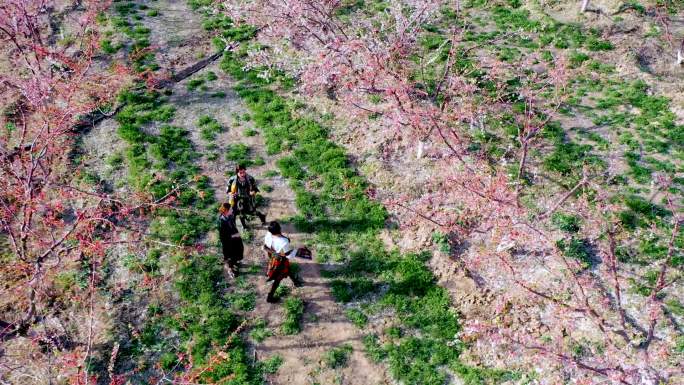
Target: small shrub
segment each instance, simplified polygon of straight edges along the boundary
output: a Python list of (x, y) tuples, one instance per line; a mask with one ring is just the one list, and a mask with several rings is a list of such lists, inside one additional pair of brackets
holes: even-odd
[(325, 364), (330, 368), (334, 369), (344, 367), (348, 364), (349, 357), (353, 350), (353, 347), (349, 344), (345, 344), (331, 349), (325, 354), (324, 360)]
[(295, 158), (291, 157), (283, 157), (276, 162), (280, 170), (282, 175), (287, 178), (296, 179), (304, 179), (306, 173), (299, 163)]
[(580, 145), (571, 142), (569, 143), (561, 143), (557, 144), (554, 150), (543, 162), (545, 168), (550, 171), (554, 171), (564, 175), (569, 175), (582, 169), (582, 162), (589, 160), (588, 154), (591, 149), (591, 145)]
[(107, 157), (106, 161), (107, 165), (108, 165), (114, 169), (120, 169), (123, 164), (124, 160), (124, 158), (122, 154), (117, 152)]
[(447, 235), (437, 231), (432, 233), (432, 239), (433, 243), (437, 246), (441, 253), (448, 254), (451, 252), (451, 246)]
[(256, 157), (252, 162), (253, 165), (256, 166), (261, 166), (265, 165), (266, 162), (265, 161), (262, 157)]
[(196, 10), (202, 7), (206, 7), (211, 5), (214, 1), (215, 0), (189, 0), (188, 3), (190, 6), (192, 10)]
[(276, 354), (272, 356), (266, 360), (259, 363), (259, 365), (263, 372), (268, 374), (272, 374), (276, 373), (284, 361), (281, 355)]
[(254, 309), (256, 304), (256, 295), (253, 291), (249, 293), (235, 293), (230, 295), (228, 299), (231, 303), (233, 308), (240, 311), (250, 311)]
[(368, 317), (364, 313), (358, 309), (353, 308), (351, 309), (347, 309), (345, 313), (348, 319), (358, 328), (362, 328), (366, 325), (368, 321)]
[(591, 51), (604, 51), (613, 50), (614, 48), (613, 44), (609, 41), (599, 39), (595, 37), (589, 37), (586, 42), (586, 48)]
[(666, 300), (667, 309), (672, 313), (678, 316), (684, 316), (684, 305), (676, 299), (674, 298), (667, 301)]
[(448, 346), (439, 341), (431, 339), (423, 339), (415, 337), (409, 337), (400, 341), (399, 345), (391, 345), (388, 348), (388, 357), (390, 370), (395, 377), (405, 384), (445, 384), (446, 374), (440, 367), (458, 359), (458, 350)]
[(104, 53), (108, 54), (112, 54), (116, 52), (120, 49), (122, 48), (122, 44), (113, 44), (111, 40), (105, 39), (104, 39), (100, 41), (100, 46)]
[(349, 279), (335, 279), (330, 282), (331, 292), (336, 301), (345, 303), (362, 297), (368, 293), (374, 291), (375, 286), (370, 279), (361, 277)]
[(187, 89), (191, 91), (193, 91), (199, 88), (205, 83), (205, 79), (203, 78), (198, 78), (194, 79), (191, 79), (187, 84)]
[(262, 319), (258, 319), (255, 323), (252, 329), (249, 334), (250, 336), (255, 342), (260, 343), (273, 334), (270, 329), (267, 328), (266, 321)]
[(301, 331), (301, 327), (300, 323), (304, 310), (304, 303), (302, 299), (297, 297), (290, 297), (285, 300), (284, 304), (285, 312), (285, 320), (282, 325), (281, 329), (284, 334), (288, 335), (297, 334)]
[(592, 263), (591, 256), (589, 250), (589, 245), (585, 240), (572, 237), (568, 240), (564, 240), (562, 239), (557, 241), (556, 245), (561, 252), (567, 257), (580, 261), (583, 268), (589, 267)]
[(573, 68), (577, 68), (581, 66), (584, 62), (590, 59), (590, 57), (586, 54), (579, 52), (575, 52), (570, 55), (570, 67)]
[(171, 352), (165, 352), (160, 358), (160, 364), (163, 369), (167, 370), (171, 370), (175, 367), (177, 366), (178, 362), (177, 355)]
[(231, 161), (237, 164), (244, 163), (248, 166), (252, 164), (252, 162), (249, 156), (250, 152), (250, 149), (247, 145), (240, 143), (236, 144), (232, 144), (227, 147), (226, 152), (225, 158), (227, 161)]
[(363, 337), (363, 343), (365, 350), (366, 354), (373, 362), (378, 363), (382, 361), (386, 356), (386, 352), (383, 350), (378, 341), (378, 336), (374, 334), (370, 334)]
[(215, 140), (218, 134), (224, 131), (223, 126), (215, 119), (206, 115), (199, 118), (198, 124), (201, 128), (200, 133), (201, 138), (206, 141), (211, 141)]
[(561, 230), (565, 232), (572, 233), (577, 233), (580, 229), (580, 219), (578, 216), (556, 212), (552, 217), (552, 223), (556, 226)]
[(274, 294), (276, 298), (283, 298), (290, 294), (290, 289), (289, 287), (284, 285), (280, 285), (276, 290), (276, 291)]

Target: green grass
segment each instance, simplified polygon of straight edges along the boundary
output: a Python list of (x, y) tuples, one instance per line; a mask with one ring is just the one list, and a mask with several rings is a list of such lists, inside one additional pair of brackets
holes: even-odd
[[(268, 155), (285, 154), (277, 162), (280, 173), (291, 184), (299, 212), (292, 220), (301, 231), (313, 232), (320, 248), (317, 259), (339, 263), (341, 267), (322, 272), (330, 281), (331, 291), (337, 301), (349, 303), (348, 317), (362, 327), (376, 318), (389, 317), (400, 333), (388, 330), (381, 345), (379, 336), (369, 335), (364, 340), (364, 350), (374, 361), (388, 364), (395, 380), (405, 384), (443, 383), (448, 376), (447, 367), (469, 385), (519, 380), (520, 373), (464, 365), (459, 358), (463, 345), (451, 343), (460, 326), (446, 291), (438, 286), (426, 263), (430, 256), (424, 253), (405, 255), (385, 250), (376, 233), (385, 226), (386, 213), (382, 207), (369, 202), (363, 193), (367, 185), (350, 166), (345, 151), (329, 141), (327, 127), (296, 112), (292, 103), (274, 92), (282, 80), (259, 78), (256, 71), (243, 70), (241, 52), (224, 55), (221, 68), (239, 81), (235, 90), (250, 108), (251, 119), (265, 139)], [(579, 179), (582, 168), (586, 166), (598, 173), (605, 171), (604, 152), (611, 150), (609, 141), (613, 133), (629, 146), (665, 154), (672, 151), (682, 134), (682, 128), (673, 123), (667, 100), (652, 96), (642, 84), (617, 81), (595, 81), (589, 76), (574, 80), (572, 96), (564, 113), (571, 115), (584, 114), (598, 125), (606, 125), (607, 129), (583, 135), (578, 142), (557, 122), (550, 122), (541, 133), (544, 151), (533, 152), (530, 158), (563, 187), (571, 188)], [(615, 76), (611, 65), (599, 62), (596, 51), (613, 49), (609, 42), (601, 40), (601, 31), (587, 30), (583, 26), (533, 20), (520, 3), (506, 6), (501, 1), (491, 6), (481, 2), (466, 2), (465, 7), (491, 7), (492, 20), (502, 28), (527, 31), (532, 35), (505, 39), (516, 44), (499, 52), (505, 60), (514, 60), (534, 50), (545, 50), (548, 54), (542, 57), (552, 67), (554, 49), (570, 49), (571, 65), (581, 66), (606, 76)], [(552, 224), (565, 234), (557, 246), (564, 255), (588, 269), (593, 262), (593, 245), (581, 235), (583, 222), (580, 218), (560, 212), (552, 217)], [(516, 115), (521, 111), (513, 110), (478, 135), (472, 152), (486, 151), (495, 161), (507, 156), (505, 150), (516, 131)], [(626, 209), (620, 218), (626, 227), (664, 226), (670, 215), (655, 203), (647, 205), (632, 196), (623, 197)], [(663, 239), (640, 243), (641, 250), (620, 250), (618, 258), (662, 258)], [(416, 37), (425, 50), (441, 50), (443, 28), (438, 25), (426, 27), (427, 34)], [(677, 169), (676, 163), (646, 154), (634, 163), (639, 167), (670, 172)], [(646, 179), (648, 171), (631, 167), (633, 173), (615, 177), (616, 186), (631, 183), (630, 178)], [(448, 236), (435, 233), (434, 244), (444, 252), (450, 252)], [(465, 37), (469, 41), (486, 42), (498, 36), (475, 32)], [(522, 81), (509, 79), (511, 98), (517, 97)], [(432, 73), (415, 77), (429, 93)], [(466, 72), (473, 68), (472, 59), (466, 57), (458, 60), (458, 66)], [(595, 97), (599, 108), (586, 107), (587, 97)], [(370, 103), (382, 103), (381, 97), (370, 97)], [(474, 79), (484, 79), (486, 73), (472, 74)], [(487, 24), (483, 16), (479, 24)]]
[(200, 135), (202, 139), (208, 142), (211, 142), (215, 140), (218, 134), (219, 134), (225, 130), (223, 126), (215, 119), (209, 116), (203, 116), (198, 119), (197, 125), (200, 127)]
[(264, 373), (268, 374), (272, 374), (276, 373), (284, 361), (281, 355), (276, 354), (265, 360), (258, 363), (259, 367)]
[(556, 226), (561, 230), (568, 233), (576, 233), (580, 230), (581, 218), (575, 215), (569, 214), (564, 214), (559, 212), (555, 212), (552, 217), (552, 223)]
[(578, 260), (583, 268), (589, 268), (592, 264), (592, 260), (589, 248), (589, 244), (586, 240), (573, 237), (571, 238), (558, 240), (556, 243), (557, 248), (568, 258)]
[(253, 163), (250, 156), (251, 149), (247, 145), (240, 143), (228, 145), (226, 149), (225, 159), (236, 164), (244, 163), (247, 167)]
[[(128, 142), (127, 159), (129, 172), (148, 182), (136, 184), (138, 189), (151, 192), (155, 196), (165, 195), (173, 186), (170, 182), (163, 180), (192, 181), (189, 187), (179, 191), (177, 201), (180, 206), (197, 210), (193, 213), (164, 209), (157, 210), (150, 226), (151, 236), (165, 242), (191, 245), (208, 231), (212, 224), (213, 211), (207, 212), (215, 202), (208, 178), (201, 175), (194, 163), (197, 155), (185, 129), (167, 125), (161, 126), (159, 135), (154, 136), (142, 133), (141, 126), (156, 121), (169, 121), (173, 116), (173, 109), (166, 107), (160, 95), (152, 93), (140, 94), (128, 92), (119, 97), (129, 103), (118, 117), (120, 137)], [(207, 363), (216, 346), (221, 346), (237, 327), (240, 319), (233, 314), (232, 308), (244, 310), (253, 308), (255, 297), (243, 295), (231, 299), (220, 294), (227, 285), (223, 277), (222, 260), (216, 255), (185, 253), (171, 249), (171, 258), (175, 265), (174, 286), (180, 298), (177, 308), (167, 315), (160, 314), (151, 319), (139, 337), (132, 340), (131, 345), (124, 353), (133, 354), (144, 347), (160, 349), (168, 343), (163, 330), (174, 330), (178, 338), (180, 351), (189, 351), (196, 365)], [(256, 376), (248, 364), (243, 345), (239, 339), (229, 347), (229, 353), (234, 359), (220, 364), (217, 371), (205, 374), (204, 380), (216, 379), (221, 373), (230, 372), (243, 381), (238, 383), (247, 384)], [(126, 262), (134, 272), (149, 274), (158, 274), (161, 251), (157, 249), (143, 259)], [(175, 355), (168, 351), (159, 357), (161, 368), (176, 367)], [(162, 173), (168, 176), (156, 182), (151, 173)]]
[(272, 331), (268, 328), (265, 320), (261, 319), (257, 319), (254, 323), (254, 327), (250, 330), (249, 335), (254, 341), (258, 343), (263, 342), (267, 338), (273, 335)]
[(673, 298), (666, 301), (666, 306), (668, 310), (669, 311), (673, 314), (677, 315), (678, 316), (684, 316), (684, 305), (678, 300)]
[(345, 313), (347, 317), (353, 324), (359, 328), (362, 328), (368, 324), (368, 318), (361, 310), (352, 308), (353, 309), (346, 309)]
[(112, 154), (106, 158), (105, 163), (114, 169), (118, 170), (119, 169), (123, 166), (124, 162), (124, 156), (120, 153), (116, 153)]
[(288, 297), (284, 302), (283, 306), (285, 311), (285, 318), (281, 328), (282, 334), (289, 335), (298, 334), (301, 330), (301, 321), (304, 311), (304, 303), (302, 299), (297, 297)]
[(205, 84), (206, 80), (205, 78), (194, 78), (196, 79), (192, 79), (187, 82), (187, 89), (191, 91), (194, 91), (201, 87)]
[(332, 369), (338, 369), (347, 366), (350, 354), (353, 352), (353, 347), (349, 344), (346, 344), (332, 348), (326, 352), (324, 357), (324, 361), (327, 366)]
[(251, 311), (255, 309), (257, 299), (256, 298), (256, 294), (252, 291), (247, 292), (241, 292), (235, 293), (226, 297), (227, 300), (231, 303), (231, 307), (236, 310), (241, 311)]
[(123, 46), (121, 43), (113, 44), (111, 40), (107, 39), (104, 39), (100, 41), (100, 46), (103, 52), (107, 54), (111, 54), (115, 53), (120, 50)]
[(375, 363), (379, 363), (383, 361), (387, 357), (387, 353), (385, 349), (379, 344), (379, 340), (378, 336), (374, 334), (370, 334), (363, 337), (363, 343), (366, 355)]
[[(229, 358), (217, 360), (210, 371), (203, 373), (196, 381), (214, 383), (229, 377), (233, 385), (262, 384), (263, 373), (273, 373), (279, 365), (277, 357), (255, 366), (249, 361), (242, 338), (233, 334), (241, 321), (234, 310), (248, 311), (254, 307), (256, 297), (246, 287), (240, 295), (224, 295), (228, 284), (223, 275), (222, 258), (215, 254), (172, 247), (151, 250), (147, 255), (127, 257), (122, 263), (131, 270), (132, 288), (136, 283), (137, 276), (156, 277), (162, 275), (163, 267), (169, 269), (169, 279), (177, 297), (172, 307), (151, 305), (138, 332), (126, 331), (116, 337), (121, 341), (120, 359), (141, 364), (135, 368), (135, 378), (158, 374), (157, 369), (181, 371), (188, 365), (190, 356), (179, 362), (180, 353), (190, 354), (194, 367), (205, 365), (221, 348)], [(112, 167), (120, 167), (125, 163), (128, 170), (130, 186), (135, 190), (155, 198), (161, 197), (177, 186), (183, 186), (175, 194), (175, 205), (186, 210), (159, 208), (150, 214), (149, 240), (172, 244), (193, 246), (214, 227), (215, 201), (210, 179), (203, 175), (196, 164), (198, 155), (186, 129), (166, 124), (172, 120), (175, 112), (161, 93), (129, 90), (119, 94), (119, 101), (126, 104), (116, 117), (118, 135), (128, 145), (124, 152), (107, 160)], [(135, 23), (132, 16), (137, 16), (135, 3), (119, 3), (114, 6), (119, 16), (111, 21), (115, 29), (129, 39), (124, 45), (134, 49), (148, 46), (149, 29)], [(133, 61), (135, 70), (156, 69), (153, 51)], [(205, 140), (210, 139), (222, 129), (214, 120), (201, 119), (207, 131), (202, 133)], [(155, 122), (159, 128), (159, 134), (149, 134), (145, 127)], [(232, 342), (225, 344), (232, 335)]]
[[(293, 119), (287, 103), (270, 90), (255, 88), (255, 84), (264, 84), (263, 80), (242, 71), (242, 67), (233, 64), (231, 55), (226, 55), (221, 67), (241, 81), (235, 89), (252, 110), (252, 119), (263, 134), (270, 153), (292, 150), (292, 154), (277, 161), (281, 175), (289, 179), (296, 196), (296, 202), (301, 214), (293, 219), (295, 224), (304, 231), (316, 231), (318, 244), (354, 245), (355, 253), (339, 256), (347, 268), (325, 273), (332, 278), (330, 283), (333, 296), (343, 302), (367, 300), (383, 285), (390, 288), (382, 298), (373, 300), (381, 307), (393, 309), (406, 327), (425, 336), (418, 339), (419, 343), (445, 350), (445, 357), (458, 359), (458, 349), (447, 346), (459, 328), (456, 316), (450, 309), (449, 298), (445, 291), (437, 286), (434, 277), (425, 264), (429, 254), (401, 255), (384, 251), (381, 243), (377, 238), (377, 231), (384, 227), (386, 212), (381, 206), (369, 201), (364, 192), (367, 184), (351, 170), (344, 151), (327, 140), (327, 130), (314, 121), (303, 119)], [(434, 364), (426, 357), (394, 361), (397, 378), (428, 382), (445, 376), (441, 365)], [(420, 373), (409, 376), (402, 374), (416, 364), (423, 365)], [(351, 311), (350, 315), (360, 326), (363, 322), (365, 314)], [(315, 192), (304, 188), (304, 181), (317, 186)], [(394, 348), (387, 351), (386, 357), (397, 357), (398, 351)], [(339, 219), (330, 221), (331, 214)]]

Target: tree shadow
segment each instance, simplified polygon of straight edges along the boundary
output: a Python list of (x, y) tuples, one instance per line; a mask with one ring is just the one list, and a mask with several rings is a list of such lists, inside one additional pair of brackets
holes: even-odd
[(348, 338), (338, 339), (333, 341), (321, 342), (314, 341), (310, 342), (305, 342), (308, 340), (303, 340), (303, 342), (286, 345), (272, 346), (263, 346), (257, 350), (264, 352), (275, 352), (283, 350), (294, 349), (305, 349), (316, 348), (335, 347), (345, 343), (356, 341), (360, 341), (362, 337), (352, 337)]
[(380, 224), (375, 221), (368, 220), (363, 218), (343, 219), (318, 218), (312, 219), (307, 219), (295, 217), (292, 222), (296, 229), (302, 232), (311, 233), (315, 233), (321, 231), (344, 233), (353, 232), (363, 232), (368, 230), (385, 228), (384, 222)]

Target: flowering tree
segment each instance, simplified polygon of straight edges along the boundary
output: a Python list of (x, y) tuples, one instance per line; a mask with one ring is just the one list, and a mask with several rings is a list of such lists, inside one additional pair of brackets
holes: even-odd
[[(94, 17), (109, 6), (109, 1), (90, 1), (80, 2), (60, 15), (64, 23), (56, 21), (55, 3), (48, 0), (7, 0), (0, 3), (0, 47), (3, 53), (2, 67), (14, 69), (0, 74), (0, 92), (5, 103), (0, 136), (0, 218), (0, 239), (3, 245), (0, 278), (4, 286), (1, 304), (0, 338), (6, 340), (19, 336), (25, 336), (62, 351), (67, 343), (60, 335), (53, 335), (46, 324), (59, 319), (59, 302), (55, 279), (68, 273), (85, 269), (85, 285), (89, 290), (66, 300), (89, 303), (91, 322), (85, 348), (63, 357), (64, 362), (53, 364), (63, 370), (82, 366), (92, 344), (92, 323), (95, 288), (100, 276), (100, 265), (109, 245), (122, 241), (127, 216), (138, 214), (163, 200), (153, 202), (143, 199), (137, 204), (131, 204), (131, 197), (120, 199), (84, 184), (79, 177), (83, 170), (71, 155), (75, 136), (74, 127), (79, 125), (80, 118), (109, 104), (129, 77), (124, 68), (113, 64), (108, 70), (94, 61), (99, 38)], [(92, 380), (80, 372), (75, 382), (88, 383)], [(59, 33), (69, 37), (66, 41), (56, 42)]]
[[(354, 107), (358, 116), (378, 115), (392, 130), (388, 151), (403, 145), (417, 144), (419, 153), (434, 159), (436, 172), (427, 192), (411, 205), (424, 210), (406, 222), (427, 220), (428, 224), (453, 235), (453, 241), (478, 242), (478, 250), (459, 256), (467, 268), (482, 277), (488, 286), (501, 293), (494, 305), (496, 317), (489, 320), (471, 319), (462, 338), (478, 337), (476, 346), (500, 352), (523, 349), (530, 352), (528, 364), (551, 368), (560, 362), (584, 383), (606, 382), (633, 384), (659, 381), (673, 376), (678, 369), (671, 356), (673, 328), (664, 327), (660, 296), (680, 275), (671, 269), (681, 231), (680, 208), (671, 202), (669, 223), (651, 228), (652, 233), (671, 239), (651, 294), (644, 298), (626, 295), (624, 288), (635, 271), (617, 258), (618, 250), (634, 241), (622, 227), (618, 214), (622, 208), (613, 203), (608, 194), (595, 194), (605, 188), (587, 166), (576, 186), (547, 202), (539, 202), (544, 212), (536, 214), (520, 205), (521, 187), (512, 183), (504, 167), (493, 167), (482, 155), (468, 150), (474, 132), (511, 114), (516, 117), (518, 152), (517, 178), (524, 176), (528, 154), (540, 130), (552, 119), (562, 102), (570, 70), (561, 56), (555, 59), (553, 69), (526, 75), (519, 68), (529, 68), (533, 63), (524, 61), (508, 64), (477, 54), (479, 45), (463, 41), (463, 31), (456, 27), (427, 50), (419, 41), (425, 26), (434, 20), (446, 2), (416, 1), (392, 1), (384, 12), (364, 14), (362, 10), (350, 10), (338, 1), (308, 0), (243, 2), (228, 0), (226, 9), (235, 20), (256, 25), (263, 48), (250, 53), (251, 64), (265, 69), (280, 68), (296, 75), (304, 91), (325, 93), (346, 106)], [(581, 237), (566, 235), (551, 228), (549, 220), (562, 207), (584, 222)], [(582, 254), (592, 244), (605, 262), (588, 272), (588, 254)], [(536, 318), (537, 330), (529, 330), (510, 320), (517, 313)], [(512, 93), (506, 80), (517, 78), (522, 87)], [(387, 201), (400, 205), (406, 198)], [(429, 151), (423, 147), (428, 141), (434, 144)], [(522, 113), (515, 111), (522, 104)]]

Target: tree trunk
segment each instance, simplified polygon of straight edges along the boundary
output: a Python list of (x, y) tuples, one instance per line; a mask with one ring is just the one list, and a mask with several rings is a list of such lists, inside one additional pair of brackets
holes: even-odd
[(582, 13), (586, 12), (589, 5), (589, 1), (591, 0), (583, 0), (582, 3), (581, 7), (581, 11)]
[(422, 140), (420, 140), (417, 145), (416, 153), (416, 157), (417, 159), (421, 159), (423, 157), (424, 153), (425, 142)]
[(522, 150), (521, 157), (519, 162), (519, 166), (517, 176), (518, 182), (523, 176), (524, 170), (526, 163), (526, 158), (528, 154), (528, 145), (529, 141), (525, 140), (522, 144)]

